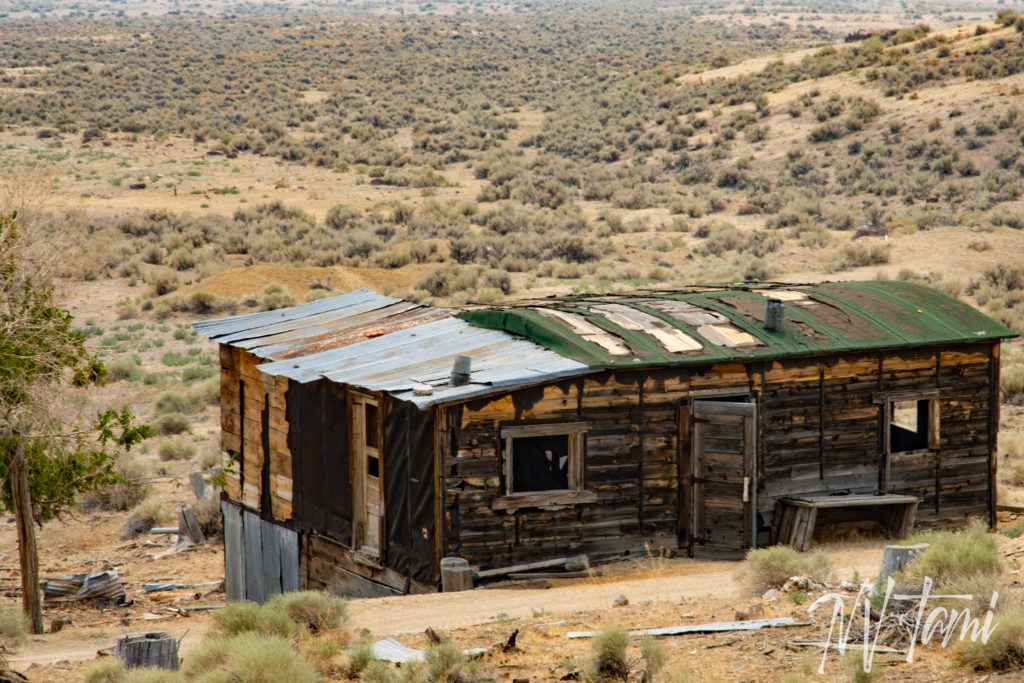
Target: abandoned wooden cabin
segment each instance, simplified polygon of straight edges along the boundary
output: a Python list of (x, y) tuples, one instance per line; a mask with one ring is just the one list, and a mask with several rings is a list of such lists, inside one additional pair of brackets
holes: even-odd
[(223, 450), (234, 460), (223, 495), (228, 598), (262, 599), (278, 591), (312, 586), (358, 597), (438, 590), (440, 558), (461, 556), (480, 571), (584, 553), (595, 559), (662, 553), (739, 556), (747, 549), (783, 541), (805, 548), (816, 526), (832, 521), (875, 520), (905, 534), (911, 526), (959, 523), (975, 516), (994, 521), (1000, 342), (1014, 332), (942, 292), (907, 282), (847, 282), (808, 286), (739, 288), (556, 298), (460, 311), (420, 305), (362, 290), (296, 307), (196, 324), (198, 332), (220, 343)]

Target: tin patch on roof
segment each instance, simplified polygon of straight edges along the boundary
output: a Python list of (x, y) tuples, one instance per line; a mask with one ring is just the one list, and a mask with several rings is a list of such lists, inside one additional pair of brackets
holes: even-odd
[(667, 314), (672, 317), (694, 327), (699, 327), (703, 325), (720, 324), (729, 324), (728, 319), (720, 313), (699, 307), (689, 302), (671, 299), (659, 299), (657, 300), (643, 301), (644, 305)]
[(573, 332), (582, 338), (601, 347), (614, 356), (628, 356), (633, 354), (621, 339), (586, 320), (583, 316), (570, 312), (547, 308), (536, 308), (538, 312), (546, 317), (557, 320), (571, 328)]
[(673, 327), (663, 320), (654, 316), (622, 304), (611, 303), (592, 306), (590, 310), (603, 316), (613, 323), (627, 330), (642, 332), (654, 338), (663, 348), (672, 353), (684, 353), (703, 349), (703, 345), (692, 337)]
[(720, 346), (724, 346), (732, 348), (743, 346), (751, 346), (763, 343), (751, 334), (728, 324), (721, 325), (704, 325), (698, 328), (698, 333), (710, 342)]

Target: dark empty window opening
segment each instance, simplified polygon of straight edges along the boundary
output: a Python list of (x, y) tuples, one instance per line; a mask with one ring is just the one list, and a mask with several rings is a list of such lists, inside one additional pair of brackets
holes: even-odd
[(580, 490), (583, 486), (583, 443), (589, 423), (561, 423), (557, 424), (515, 425), (502, 428), (502, 456), (504, 461), (506, 495), (513, 494)]
[(512, 439), (512, 451), (514, 492), (530, 492), (569, 489), (569, 463), (570, 455), (569, 444), (570, 438), (568, 434), (559, 435), (526, 437)]
[(890, 408), (889, 435), (891, 452), (902, 452), (928, 449), (933, 442), (931, 411), (932, 399), (893, 400), (889, 402)]

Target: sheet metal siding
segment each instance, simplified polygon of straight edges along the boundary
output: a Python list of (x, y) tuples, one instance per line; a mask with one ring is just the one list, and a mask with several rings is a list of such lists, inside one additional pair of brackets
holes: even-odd
[(221, 510), (224, 517), (225, 563), (225, 591), (229, 602), (247, 600), (262, 603), (275, 594), (299, 589), (299, 538), (295, 531), (262, 519), (254, 513), (225, 500), (221, 504)]
[(221, 507), (224, 523), (225, 592), (229, 602), (245, 599), (245, 570), (242, 516), (241, 507), (222, 499)]

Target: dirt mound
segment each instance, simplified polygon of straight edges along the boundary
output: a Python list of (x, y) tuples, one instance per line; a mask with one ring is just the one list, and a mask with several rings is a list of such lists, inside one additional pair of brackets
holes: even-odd
[(185, 295), (199, 291), (209, 292), (218, 296), (237, 298), (261, 292), (266, 285), (273, 283), (280, 284), (299, 301), (305, 300), (305, 295), (315, 283), (319, 286), (342, 292), (364, 287), (379, 291), (392, 291), (411, 287), (430, 265), (416, 264), (397, 269), (368, 268), (364, 269), (341, 266), (325, 267), (269, 265), (260, 265), (232, 268), (182, 288), (177, 292)]

